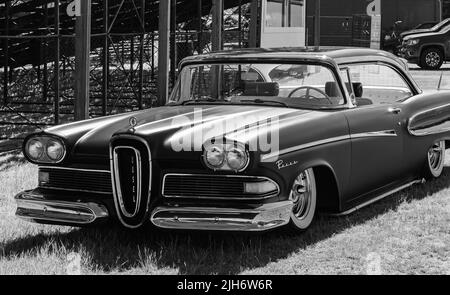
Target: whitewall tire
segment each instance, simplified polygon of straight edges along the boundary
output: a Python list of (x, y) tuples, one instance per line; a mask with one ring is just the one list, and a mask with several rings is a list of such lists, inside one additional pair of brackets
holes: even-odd
[(292, 200), (294, 204), (292, 213), (291, 214), (291, 225), (294, 229), (298, 230), (303, 231), (309, 228), (313, 221), (315, 217), (317, 201), (317, 191), (315, 178), (313, 169), (307, 169), (299, 174), (294, 181), (291, 189), (290, 196), (290, 200)]

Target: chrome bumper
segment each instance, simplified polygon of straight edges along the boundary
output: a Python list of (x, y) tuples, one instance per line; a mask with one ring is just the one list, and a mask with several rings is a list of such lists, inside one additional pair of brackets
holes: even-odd
[(99, 221), (108, 219), (109, 215), (108, 211), (105, 206), (94, 203), (71, 202), (47, 200), (44, 196), (30, 191), (26, 191), (19, 194), (15, 197), (17, 205), (16, 216), (27, 221), (36, 221), (49, 222), (61, 224), (80, 225), (88, 225)]
[[(289, 223), (293, 205), (292, 201), (281, 202), (268, 204), (252, 209), (223, 208), (205, 207), (158, 207), (152, 211), (150, 219), (155, 226), (168, 229), (205, 230), (218, 231), (264, 231), (283, 226)], [(71, 202), (55, 200), (48, 200), (41, 194), (30, 191), (26, 191), (19, 194), (15, 197), (17, 206), (16, 216), (20, 218), (28, 221), (53, 223), (67, 225), (87, 225), (107, 220), (110, 216), (106, 207), (100, 204), (95, 203)]]
[(254, 209), (241, 209), (201, 207), (159, 207), (154, 210), (151, 215), (151, 221), (155, 226), (168, 229), (208, 230), (217, 231), (264, 231), (276, 228), (285, 225), (289, 223), (293, 205), (291, 201), (282, 202), (263, 205)]

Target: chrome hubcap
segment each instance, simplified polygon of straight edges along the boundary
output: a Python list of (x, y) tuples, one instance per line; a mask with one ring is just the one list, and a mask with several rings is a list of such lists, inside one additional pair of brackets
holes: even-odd
[(294, 204), (293, 209), (293, 213), (296, 218), (300, 220), (304, 219), (310, 213), (311, 207), (312, 189), (310, 176), (308, 172), (304, 170), (295, 180), (291, 192), (291, 199)]
[(441, 142), (434, 144), (432, 148), (428, 151), (428, 160), (429, 166), (432, 171), (437, 171), (441, 168), (443, 160), (443, 156), (445, 152), (445, 144), (444, 142)]
[(439, 65), (440, 61), (440, 57), (438, 53), (436, 52), (429, 52), (426, 56), (426, 61), (427, 65), (432, 66), (430, 67), (435, 67)]

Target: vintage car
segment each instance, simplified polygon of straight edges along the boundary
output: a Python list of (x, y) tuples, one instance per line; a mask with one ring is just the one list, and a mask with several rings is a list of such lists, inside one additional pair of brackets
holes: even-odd
[(18, 217), (34, 222), (75, 226), (95, 225), (107, 221), (116, 221), (128, 228), (137, 228), (148, 222), (157, 227), (171, 229), (243, 231), (264, 231), (287, 225), (298, 231), (307, 230), (318, 214), (345, 215), (426, 179), (436, 178), (442, 175), (446, 147), (450, 137), (450, 94), (443, 92), (424, 94), (413, 80), (400, 59), (386, 52), (368, 49), (347, 49), (327, 51), (304, 49), (253, 49), (215, 53), (187, 58), (182, 61), (178, 80), (166, 105), (162, 107), (57, 126), (26, 137), (23, 153), (30, 162), (39, 165), (39, 187), (16, 195)]

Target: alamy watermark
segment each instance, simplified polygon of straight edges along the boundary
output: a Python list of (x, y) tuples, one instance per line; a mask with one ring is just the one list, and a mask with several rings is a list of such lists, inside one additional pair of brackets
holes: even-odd
[(247, 144), (249, 152), (259, 152), (263, 154), (270, 154), (272, 158), (276, 161), (279, 154), (279, 139), (280, 119), (277, 117), (269, 117), (266, 115), (248, 113), (243, 114), (203, 118), (203, 114), (202, 109), (195, 109), (193, 116), (178, 116), (172, 119), (172, 126), (179, 126), (180, 130), (169, 139), (171, 148), (176, 152), (187, 151), (187, 152), (198, 151), (202, 151), (204, 146), (211, 144), (222, 144), (235, 141)]

